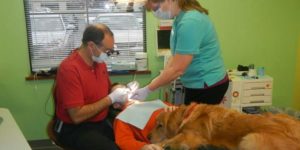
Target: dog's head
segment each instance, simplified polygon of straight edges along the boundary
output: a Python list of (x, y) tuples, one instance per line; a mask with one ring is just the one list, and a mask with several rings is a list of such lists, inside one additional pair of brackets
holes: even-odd
[(181, 124), (183, 119), (184, 111), (186, 110), (186, 106), (181, 106), (175, 110), (171, 112), (161, 112), (156, 119), (156, 125), (154, 129), (152, 130), (148, 136), (149, 140), (150, 138), (151, 143), (157, 143), (162, 141), (173, 137), (176, 135)]
[(211, 136), (213, 123), (213, 119), (219, 117), (216, 115), (225, 114), (220, 110), (224, 110), (220, 107), (216, 106), (211, 106), (202, 104), (192, 105), (194, 104), (187, 106), (180, 106), (179, 108), (172, 112), (162, 112), (156, 119), (156, 124), (155, 128), (151, 131), (148, 137), (152, 143), (157, 143), (162, 141), (166, 139), (169, 139), (173, 137), (179, 133), (183, 132), (187, 130), (193, 130), (210, 140)]

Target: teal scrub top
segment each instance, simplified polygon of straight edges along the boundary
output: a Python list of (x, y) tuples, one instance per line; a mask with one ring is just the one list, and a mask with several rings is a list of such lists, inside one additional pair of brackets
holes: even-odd
[(197, 89), (206, 87), (204, 85), (210, 86), (216, 83), (221, 80), (225, 77), (226, 73), (223, 60), (221, 56), (220, 45), (213, 25), (208, 16), (205, 14), (195, 10), (189, 11), (181, 11), (179, 15), (174, 19), (170, 40), (170, 44), (172, 55), (179, 54), (186, 55), (193, 55), (193, 59), (190, 65), (189, 65), (180, 79), (184, 86), (188, 88), (193, 88)]

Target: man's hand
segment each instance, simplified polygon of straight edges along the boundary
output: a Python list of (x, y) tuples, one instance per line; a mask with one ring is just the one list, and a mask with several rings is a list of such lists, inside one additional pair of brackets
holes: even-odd
[(123, 104), (127, 101), (128, 97), (129, 90), (126, 88), (118, 88), (116, 89), (111, 93), (108, 95), (111, 100), (112, 104), (117, 103), (115, 102)]
[(154, 144), (146, 144), (148, 145), (144, 145), (141, 149), (142, 150), (163, 150), (163, 148), (158, 145)]

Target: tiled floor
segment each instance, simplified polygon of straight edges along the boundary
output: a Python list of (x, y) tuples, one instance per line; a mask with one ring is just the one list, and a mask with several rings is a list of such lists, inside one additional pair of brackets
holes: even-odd
[(28, 141), (29, 145), (31, 146), (32, 150), (63, 150), (59, 147), (58, 147), (54, 144), (48, 139), (44, 139), (42, 140), (38, 140)]

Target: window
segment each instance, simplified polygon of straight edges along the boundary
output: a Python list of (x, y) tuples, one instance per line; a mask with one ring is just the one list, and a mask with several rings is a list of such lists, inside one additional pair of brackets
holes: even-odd
[(41, 7), (46, 8), (50, 8), (52, 10), (57, 10), (60, 8), (58, 6), (60, 5), (57, 3), (53, 3), (47, 2), (49, 3), (41, 3)]
[(120, 55), (111, 57), (107, 60), (108, 70), (110, 71), (114, 70), (114, 65), (119, 64), (123, 64), (122, 69), (127, 70), (131, 70), (135, 60), (134, 56), (136, 52), (141, 52), (146, 51), (145, 44), (145, 13), (142, 4), (136, 3), (119, 3), (108, 0), (24, 0), (28, 37), (28, 41), (30, 58), (31, 72), (34, 73), (41, 71), (49, 70), (54, 67), (57, 67), (64, 58), (68, 56), (73, 49), (79, 47), (81, 43), (82, 34), (85, 28), (88, 24), (103, 23), (109, 26), (114, 34), (115, 40), (115, 50), (119, 51)]

